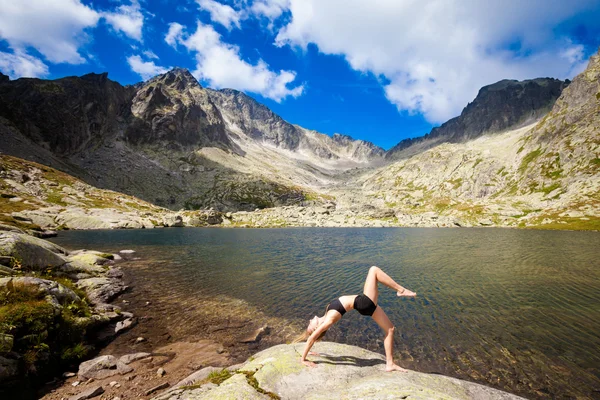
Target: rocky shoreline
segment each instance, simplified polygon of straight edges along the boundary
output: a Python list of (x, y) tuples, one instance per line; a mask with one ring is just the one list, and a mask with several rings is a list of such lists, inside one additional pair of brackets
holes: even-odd
[(88, 250), (69, 251), (45, 240), (34, 237), (15, 227), (0, 224), (0, 283), (0, 389), (8, 394), (17, 393), (23, 397), (41, 383), (55, 375), (56, 371), (76, 364), (121, 333), (133, 326), (137, 321), (134, 315), (109, 302), (127, 290), (119, 263), (128, 253), (111, 254)]

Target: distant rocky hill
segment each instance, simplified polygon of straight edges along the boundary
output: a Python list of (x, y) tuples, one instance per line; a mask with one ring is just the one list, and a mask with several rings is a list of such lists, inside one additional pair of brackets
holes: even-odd
[(503, 80), (491, 85), (481, 88), (476, 98), (464, 108), (460, 116), (451, 119), (422, 137), (403, 140), (386, 153), (386, 160), (396, 160), (412, 156), (442, 143), (459, 143), (474, 139), (486, 133), (493, 133), (528, 125), (539, 119), (549, 112), (555, 102), (569, 82), (550, 78), (539, 78), (531, 80), (520, 81), (512, 80)]

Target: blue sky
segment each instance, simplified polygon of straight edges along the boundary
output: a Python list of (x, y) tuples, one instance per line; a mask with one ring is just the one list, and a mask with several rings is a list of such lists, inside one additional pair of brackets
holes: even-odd
[(246, 92), (290, 122), (328, 134), (341, 133), (372, 142), (387, 150), (404, 138), (420, 136), (457, 114), (474, 98), (480, 87), (504, 79), (525, 79), (539, 77), (571, 78), (584, 68), (590, 55), (596, 52), (600, 43), (600, 0), (529, 0), (525, 2), (513, 0), (418, 0), (153, 0), (20, 0), (0, 0), (0, 70), (14, 79), (20, 77), (60, 78), (64, 76), (107, 71), (110, 78), (124, 84), (136, 83), (176, 66), (188, 68), (204, 86), (216, 88), (230, 87)]

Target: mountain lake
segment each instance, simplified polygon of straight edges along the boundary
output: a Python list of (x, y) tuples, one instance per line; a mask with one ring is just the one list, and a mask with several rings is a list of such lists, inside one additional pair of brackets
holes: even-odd
[[(124, 249), (134, 249), (133, 256), (121, 264), (135, 291), (144, 288), (144, 295), (156, 310), (155, 322), (165, 324), (175, 340), (191, 340), (205, 336), (226, 342), (242, 328), (233, 321), (259, 326), (265, 324), (272, 328), (258, 349), (293, 340), (314, 315), (322, 315), (327, 304), (340, 295), (361, 293), (366, 274), (371, 264), (379, 266), (399, 283), (418, 293), (415, 299), (398, 298), (395, 292), (380, 285), (379, 303), (396, 327), (395, 360), (403, 367), (424, 372), (443, 374), (484, 384), (530, 398), (600, 398), (600, 232), (586, 232), (523, 230), (492, 228), (450, 229), (428, 228), (296, 228), (268, 229), (171, 228), (143, 230), (62, 231), (52, 241), (72, 250), (84, 248), (115, 253)], [(383, 335), (372, 319), (350, 312), (326, 334), (324, 340), (357, 345), (383, 354)], [(250, 348), (238, 357), (246, 358), (254, 348)]]

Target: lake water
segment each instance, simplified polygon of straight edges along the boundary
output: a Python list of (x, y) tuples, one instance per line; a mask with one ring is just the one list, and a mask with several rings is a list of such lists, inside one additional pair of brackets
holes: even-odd
[[(321, 315), (328, 302), (342, 294), (360, 294), (368, 268), (376, 264), (402, 285), (418, 293), (417, 299), (397, 298), (393, 291), (380, 286), (379, 304), (396, 326), (395, 354), (398, 364), (411, 369), (443, 374), (486, 384), (531, 398), (600, 398), (600, 233), (491, 229), (351, 229), (302, 228), (266, 229), (173, 228), (169, 229), (106, 231), (64, 231), (52, 241), (71, 249), (86, 248), (113, 252), (123, 249), (134, 249), (145, 267), (139, 271), (145, 282), (150, 282), (162, 296), (186, 304), (202, 304), (213, 299), (229, 299), (221, 313), (235, 313), (236, 304), (254, 309), (263, 318), (274, 318), (289, 327), (285, 332), (277, 326), (271, 337), (280, 342), (290, 341), (291, 332), (299, 332), (314, 314)], [(325, 339), (361, 346), (383, 353), (382, 335), (374, 321), (351, 311), (326, 335)], [(173, 314), (175, 325), (186, 326), (194, 320), (193, 312), (178, 308)]]

